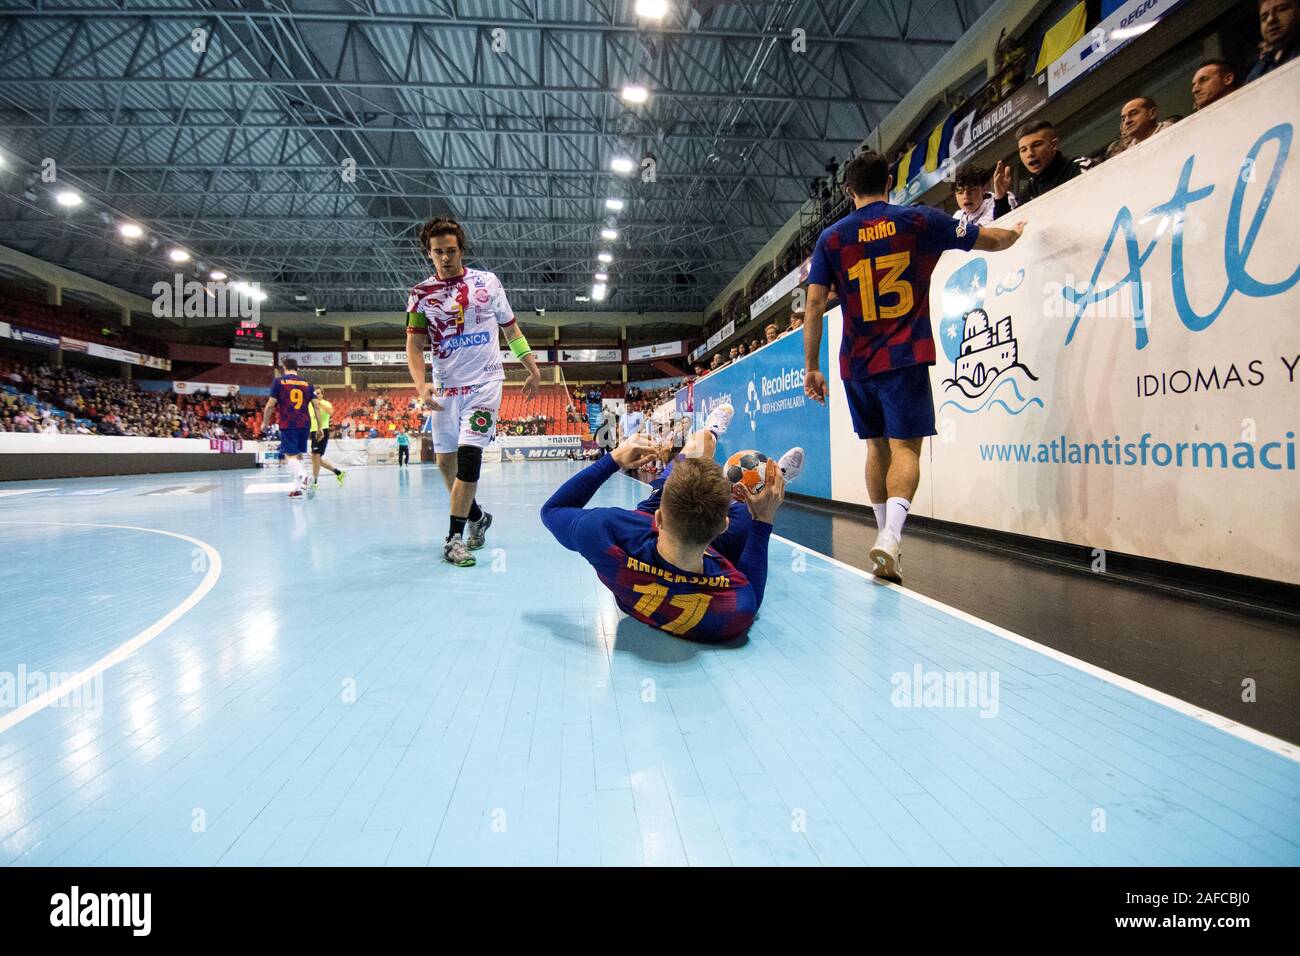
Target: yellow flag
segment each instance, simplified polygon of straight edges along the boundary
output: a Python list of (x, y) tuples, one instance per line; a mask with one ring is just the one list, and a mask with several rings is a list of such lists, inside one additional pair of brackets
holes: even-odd
[(1034, 73), (1040, 72), (1061, 56), (1083, 36), (1086, 22), (1086, 2), (1080, 2), (1049, 29), (1043, 39)]

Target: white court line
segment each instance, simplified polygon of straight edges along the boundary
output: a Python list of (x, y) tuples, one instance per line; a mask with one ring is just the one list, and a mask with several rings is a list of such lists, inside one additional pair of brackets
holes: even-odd
[[(887, 587), (917, 601), (984, 630), (996, 636), (1036, 652), (1106, 682), (1298, 763), (1300, 763), (1300, 748), (1284, 740), (1257, 730), (1163, 692), (1044, 645), (907, 588), (884, 581), (867, 572), (773, 532), (770, 537), (800, 550), (814, 555), (877, 586)], [(624, 475), (640, 485), (645, 485), (637, 479)]]
[(244, 488), (244, 495), (255, 494), (287, 493), (293, 489), (294, 484), (291, 480), (290, 482), (276, 484), (269, 483), (249, 485)]
[(158, 621), (69, 679), (61, 682), (54, 688), (0, 718), (0, 734), (50, 705), (124, 660), (149, 643), (190, 610), (212, 590), (221, 574), (222, 562), (219, 552), (207, 543), (186, 535), (162, 530), (131, 526), (71, 522), (20, 521), (0, 521), (2, 525), (48, 525), (68, 527), (86, 527), (137, 531), (164, 535), (196, 545), (204, 551), (208, 560), (208, 569), (203, 579), (184, 601)]
[(39, 494), (57, 490), (56, 488), (49, 488), (24, 489), (14, 490), (0, 490), (0, 498), (13, 497), (32, 494)]
[(1032, 640), (907, 588), (878, 579), (873, 575), (773, 532), (770, 537), (817, 556), (844, 570), (871, 581), (874, 585), (888, 587), (910, 598), (1011, 642), (1035, 651), (1051, 659), (1075, 668), (1094, 677), (1178, 712), (1291, 760), (1300, 763), (1300, 748), (1284, 740), (1246, 726), (1213, 712)]

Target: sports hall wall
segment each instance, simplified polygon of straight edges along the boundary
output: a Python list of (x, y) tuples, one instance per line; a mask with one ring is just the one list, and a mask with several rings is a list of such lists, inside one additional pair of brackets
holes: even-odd
[[(939, 435), (929, 442), (914, 515), (1300, 585), (1300, 487), (1297, 483), (1297, 434), (1300, 430), (1300, 246), (1293, 233), (1300, 194), (1296, 135), (1300, 62), (1293, 62), (1011, 214), (1029, 223), (1023, 240), (1005, 253), (945, 254), (934, 274), (929, 299), (939, 360), (931, 372)], [(828, 316), (822, 363), (832, 385), (828, 409), (802, 398), (802, 340), (791, 334), (678, 393), (678, 407), (702, 415), (725, 394), (737, 411), (721, 452), (750, 447), (775, 455), (797, 442), (809, 452), (808, 468), (794, 492), (865, 505), (865, 444), (854, 437), (835, 364), (841, 324), (838, 309)]]

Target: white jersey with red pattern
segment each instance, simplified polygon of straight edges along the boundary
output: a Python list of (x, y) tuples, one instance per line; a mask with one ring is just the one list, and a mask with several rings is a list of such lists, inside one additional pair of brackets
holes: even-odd
[(447, 280), (432, 276), (413, 288), (407, 302), (407, 330), (427, 335), (433, 359), (433, 378), (445, 389), (505, 379), (497, 328), (508, 328), (516, 322), (500, 280), (489, 271), (466, 268), (460, 277)]

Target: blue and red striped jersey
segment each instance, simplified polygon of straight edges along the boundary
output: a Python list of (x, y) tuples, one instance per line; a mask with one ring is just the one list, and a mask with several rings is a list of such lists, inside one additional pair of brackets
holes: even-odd
[(280, 429), (308, 429), (310, 425), (310, 402), (315, 396), (314, 387), (295, 373), (275, 378), (270, 389), (270, 396), (275, 399), (279, 425)]
[(841, 379), (856, 380), (907, 366), (934, 364), (936, 356), (930, 317), (929, 290), (931, 275), (943, 251), (950, 249), (970, 251), (979, 234), (979, 226), (965, 226), (942, 211), (928, 206), (901, 206), (880, 202), (866, 204), (822, 231), (813, 250), (808, 283), (836, 288), (843, 315), (843, 334), (840, 353)]
[[(619, 608), (636, 619), (671, 634), (695, 640), (716, 641), (740, 635), (751, 626), (762, 600), (766, 579), (770, 523), (750, 522), (743, 541), (720, 538), (703, 555), (703, 572), (695, 573), (674, 567), (659, 556), (656, 546), (659, 535), (652, 511), (584, 507), (603, 482), (618, 471), (611, 456), (606, 456), (567, 481), (542, 508), (543, 522), (562, 545), (581, 554), (593, 567), (600, 581), (611, 591)], [(735, 563), (721, 552), (718, 545), (736, 555)]]

